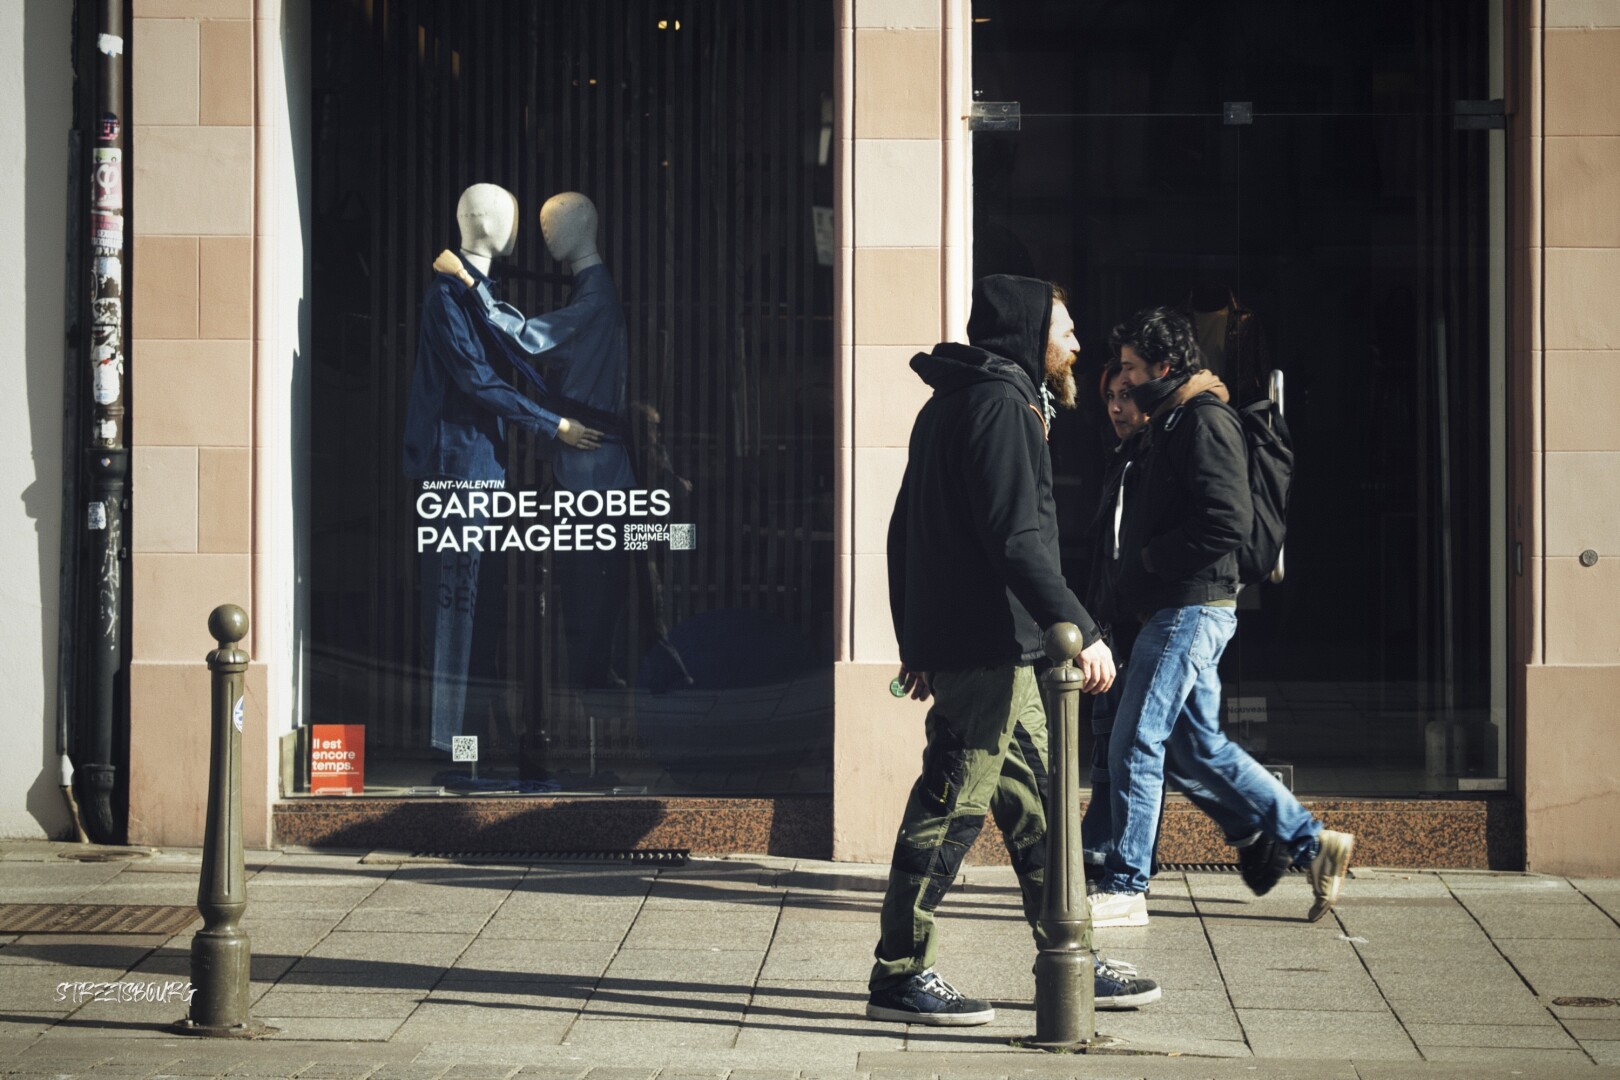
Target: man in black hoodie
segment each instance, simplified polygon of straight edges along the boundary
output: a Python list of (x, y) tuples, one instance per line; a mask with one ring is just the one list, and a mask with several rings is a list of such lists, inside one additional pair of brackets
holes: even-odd
[[(919, 701), (930, 699), (922, 774), (911, 791), (897, 839), (869, 988), (868, 1018), (908, 1023), (963, 1025), (987, 1023), (995, 1014), (987, 1002), (965, 997), (932, 971), (936, 950), (934, 913), (989, 813), (994, 813), (1020, 881), (1025, 914), (1036, 934), (1045, 863), (1046, 724), (1032, 663), (1042, 655), (1042, 630), (1064, 621), (1081, 628), (1084, 648), (1077, 659), (1086, 692), (1105, 691), (1114, 678), (1113, 660), (1096, 624), (1066, 585), (1060, 567), (1047, 431), (1058, 403), (1074, 404), (1073, 364), (1079, 350), (1062, 293), (1049, 282), (999, 275), (976, 282), (968, 331), (971, 346), (945, 342), (913, 358), (912, 367), (935, 391), (915, 420), (906, 470), (888, 533), (890, 600), (902, 664), (898, 685)], [(1159, 987), (1127, 967), (1098, 961), (1095, 988), (1098, 1008), (1129, 1008), (1158, 999)]]
[(1141, 623), (1132, 649), (1109, 748), (1113, 841), (1092, 907), (1094, 926), (1147, 924), (1145, 898), (1166, 770), (1215, 819), (1238, 849), (1245, 880), (1259, 894), (1272, 887), (1290, 863), (1307, 869), (1315, 897), (1307, 919), (1322, 919), (1335, 901), (1353, 849), (1353, 836), (1324, 828), (1272, 774), (1221, 733), (1218, 660), (1236, 628), (1237, 550), (1249, 537), (1252, 513), (1244, 434), (1221, 381), (1204, 368), (1192, 324), (1169, 308), (1149, 308), (1118, 325), (1110, 337), (1136, 405), (1148, 418), (1141, 451), (1125, 478), (1119, 537), (1118, 615)]

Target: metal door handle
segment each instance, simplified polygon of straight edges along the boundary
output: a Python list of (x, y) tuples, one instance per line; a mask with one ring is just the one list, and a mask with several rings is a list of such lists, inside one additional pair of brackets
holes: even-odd
[[(1275, 369), (1270, 372), (1268, 380), (1268, 395), (1278, 415), (1286, 417), (1284, 372), (1279, 369)], [(1273, 584), (1281, 583), (1284, 579), (1286, 571), (1285, 567), (1286, 543), (1280, 547), (1276, 564), (1266, 579)]]

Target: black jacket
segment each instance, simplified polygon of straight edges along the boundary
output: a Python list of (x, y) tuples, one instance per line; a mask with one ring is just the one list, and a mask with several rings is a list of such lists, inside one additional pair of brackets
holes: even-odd
[(1098, 504), (1085, 534), (1083, 604), (1100, 623), (1117, 660), (1128, 655), (1128, 642), (1134, 639), (1135, 617), (1123, 610), (1117, 600), (1123, 550), (1118, 548), (1119, 526), (1122, 522), (1122, 487), (1142, 448), (1144, 440), (1137, 433), (1113, 448), (1100, 490)]
[(1126, 475), (1118, 594), (1121, 610), (1142, 619), (1161, 609), (1234, 599), (1239, 585), (1235, 552), (1249, 535), (1252, 513), (1244, 438), (1237, 414), (1228, 406), (1225, 386), (1209, 372), (1199, 372), (1154, 410), (1138, 457)]
[(1038, 386), (1043, 374), (1051, 301), (1050, 285), (1034, 279), (998, 276), (976, 282), (968, 335), (975, 345), (944, 343), (914, 357), (910, 365), (935, 391), (916, 419), (910, 441), (908, 463), (889, 528), (887, 548), (891, 610), (904, 665), (919, 671), (959, 670), (996, 666), (1042, 656), (1042, 629), (1063, 620), (1077, 624), (1088, 646), (1101, 636), (1096, 625), (1067, 586), (1061, 573), (1051, 465)]

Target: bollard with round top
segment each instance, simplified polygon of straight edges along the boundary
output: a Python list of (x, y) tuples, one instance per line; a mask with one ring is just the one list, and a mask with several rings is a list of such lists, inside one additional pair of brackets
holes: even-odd
[(1083, 636), (1076, 625), (1061, 622), (1048, 629), (1042, 644), (1054, 667), (1042, 679), (1049, 736), (1049, 772), (1052, 781), (1047, 826), (1047, 856), (1042, 907), (1038, 922), (1045, 941), (1034, 963), (1036, 1034), (1025, 1045), (1050, 1050), (1083, 1050), (1095, 1039), (1092, 930), (1081, 861), (1077, 756), (1079, 699), (1083, 676), (1072, 662), (1083, 646)]
[(244, 720), (244, 680), (251, 657), (238, 645), (248, 632), (248, 616), (239, 606), (227, 604), (216, 608), (209, 617), (207, 628), (219, 646), (207, 655), (212, 685), (212, 727), (207, 814), (197, 905), (206, 925), (193, 938), (191, 953), (192, 994), (189, 1016), (171, 1026), (178, 1033), (216, 1037), (255, 1037), (271, 1031), (248, 1016), (250, 951), (248, 934), (239, 926), (247, 903), (241, 811), (241, 739)]

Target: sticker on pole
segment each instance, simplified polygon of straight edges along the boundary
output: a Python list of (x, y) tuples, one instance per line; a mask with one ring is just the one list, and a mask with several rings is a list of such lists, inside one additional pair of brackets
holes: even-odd
[(124, 247), (124, 218), (121, 213), (97, 212), (92, 214), (92, 244), (95, 248), (108, 252), (117, 252)]
[(479, 758), (478, 753), (478, 736), (453, 736), (451, 740), (452, 762), (477, 762)]
[(94, 531), (104, 530), (107, 526), (106, 506), (104, 502), (94, 501), (88, 504), (88, 517), (87, 524), (89, 530)]
[(234, 705), (232, 712), (232, 719), (233, 725), (238, 733), (242, 733), (244, 729), (244, 697), (238, 697)]
[(121, 211), (123, 207), (122, 166), (122, 150), (115, 147), (97, 148), (93, 151), (94, 169), (92, 176), (92, 206), (96, 211)]

